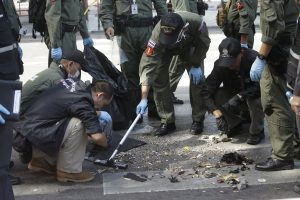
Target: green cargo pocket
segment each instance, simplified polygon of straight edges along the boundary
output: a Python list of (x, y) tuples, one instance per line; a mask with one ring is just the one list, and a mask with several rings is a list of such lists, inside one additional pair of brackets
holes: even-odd
[(245, 9), (247, 8), (243, 8), (243, 9), (239, 11), (239, 15), (243, 17), (247, 16), (248, 14), (247, 10)]
[(274, 9), (270, 8), (269, 8), (263, 11), (263, 13), (262, 18), (263, 16), (265, 20), (271, 23), (277, 20), (277, 16)]

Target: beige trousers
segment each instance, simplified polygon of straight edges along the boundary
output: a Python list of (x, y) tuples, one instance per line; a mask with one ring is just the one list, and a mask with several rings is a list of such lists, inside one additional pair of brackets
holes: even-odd
[(84, 159), (87, 142), (87, 134), (85, 134), (84, 126), (81, 121), (77, 118), (72, 118), (67, 126), (65, 134), (59, 151), (57, 156), (51, 157), (43, 152), (34, 147), (33, 148), (33, 158), (44, 158), (49, 164), (56, 165), (57, 170), (69, 173), (78, 173), (82, 172), (82, 166)]

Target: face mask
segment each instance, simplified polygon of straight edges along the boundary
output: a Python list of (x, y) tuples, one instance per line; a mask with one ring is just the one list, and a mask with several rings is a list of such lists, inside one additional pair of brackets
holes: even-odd
[(77, 79), (79, 78), (80, 74), (79, 70), (76, 70), (76, 73), (74, 75), (68, 74), (68, 78)]

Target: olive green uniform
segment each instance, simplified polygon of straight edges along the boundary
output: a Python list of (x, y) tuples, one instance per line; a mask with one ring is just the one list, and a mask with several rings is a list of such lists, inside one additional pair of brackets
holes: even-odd
[[(281, 160), (293, 160), (293, 145), (295, 129), (295, 117), (290, 107), (288, 100), (285, 95), (286, 91), (288, 90), (285, 78), (283, 74), (274, 74), (271, 66), (267, 64), (264, 69), (260, 83), (261, 89), (261, 98), (263, 109), (265, 113), (268, 126), (270, 139), (273, 151), (272, 156), (273, 158)], [(274, 45), (280, 45), (283, 49), (288, 51), (294, 40), (297, 26), (297, 18), (300, 13), (294, 0), (279, 0), (277, 1), (262, 1), (261, 4), (261, 13), (260, 13), (262, 37), (261, 41), (274, 47)]]
[[(228, 12), (227, 19), (229, 24), (232, 24), (234, 31), (235, 32), (233, 36), (239, 40), (240, 40), (240, 34), (244, 34), (248, 35), (248, 40), (247, 42), (249, 47), (253, 47), (254, 39), (254, 28), (255, 30), (254, 23), (256, 17), (258, 1), (257, 3), (257, 0), (230, 0), (232, 1)], [(239, 10), (239, 4), (241, 8)]]
[(172, 8), (175, 12), (180, 11), (186, 11), (194, 13), (198, 13), (197, 6), (197, 0), (171, 0), (172, 6)]
[[(116, 1), (108, 0), (103, 0), (101, 5), (100, 14), (101, 22), (105, 30), (110, 27), (113, 27), (116, 33), (116, 28), (114, 24), (119, 23), (116, 19), (123, 22), (122, 31), (117, 39), (120, 50), (120, 63), (122, 72), (124, 73), (128, 80), (128, 88), (131, 93), (133, 114), (135, 113), (135, 109), (140, 99), (139, 72), (139, 65), (141, 57), (146, 48), (148, 40), (150, 37), (153, 29), (152, 14), (152, 1), (159, 17), (167, 13), (166, 1), (162, 0), (138, 0), (134, 1), (114, 0)], [(135, 1), (137, 8), (137, 14), (133, 14), (131, 8)]]
[[(185, 70), (184, 66), (181, 64), (183, 64), (178, 56), (173, 56), (173, 57), (170, 64), (169, 74), (170, 82), (170, 86), (171, 92), (175, 92), (177, 88), (179, 82)], [(179, 11), (186, 11), (194, 13), (198, 13), (197, 6), (197, 0), (171, 0), (173, 10), (176, 12)]]
[(47, 0), (46, 3), (45, 17), (47, 25), (48, 30), (48, 34), (45, 39), (47, 45), (49, 49), (54, 48), (62, 48), (62, 55), (69, 53), (77, 49), (76, 44), (76, 32), (79, 31), (83, 39), (85, 39), (89, 37), (88, 29), (86, 23), (86, 18), (84, 15), (83, 6), (83, 2), (80, 0)]
[[(155, 26), (148, 44), (153, 47), (153, 52), (150, 54), (144, 51), (140, 64), (140, 81), (142, 85), (148, 85), (153, 87), (154, 94), (154, 98), (157, 108), (162, 123), (166, 124), (173, 123), (175, 119), (174, 114), (174, 109), (171, 96), (169, 81), (169, 66), (173, 55), (180, 55), (184, 66), (188, 71), (192, 67), (197, 67), (202, 66), (204, 60), (210, 44), (210, 39), (208, 36), (207, 28), (202, 18), (196, 14), (188, 12), (177, 12), (182, 18), (185, 23), (189, 23), (190, 36), (181, 48), (181, 52), (175, 52), (171, 53), (166, 47), (159, 43), (160, 26), (160, 22)], [(190, 99), (193, 111), (193, 121), (201, 121), (205, 113), (206, 112), (201, 112), (202, 105), (201, 94), (201, 86), (204, 82), (194, 85), (191, 80), (190, 87)]]
[(49, 68), (46, 69), (37, 74), (32, 77), (24, 84), (22, 92), (21, 101), (21, 115), (30, 107), (38, 95), (40, 94), (47, 89), (53, 87), (53, 86), (58, 84), (61, 79), (63, 79), (67, 78), (67, 73), (64, 68), (63, 66), (59, 66), (54, 62), (52, 62)]

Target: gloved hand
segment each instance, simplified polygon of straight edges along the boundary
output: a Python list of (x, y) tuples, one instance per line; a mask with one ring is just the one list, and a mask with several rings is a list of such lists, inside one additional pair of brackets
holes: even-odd
[(198, 85), (201, 80), (202, 80), (203, 76), (203, 74), (201, 68), (199, 67), (195, 68), (197, 67), (192, 67), (189, 72), (188, 74), (189, 74), (190, 79), (193, 83), (194, 85)]
[(83, 40), (83, 45), (92, 46), (94, 45), (94, 43), (91, 37), (89, 37), (84, 39)]
[(51, 58), (55, 60), (56, 61), (57, 61), (61, 60), (62, 56), (62, 50), (59, 46), (59, 48), (52, 48), (51, 51)]
[(21, 60), (23, 56), (23, 52), (22, 49), (18, 44), (18, 51), (20, 58)]
[[(0, 104), (0, 114), (1, 112), (2, 113), (7, 114), (5, 115), (10, 115), (10, 113), (5, 107)], [(0, 115), (0, 124), (5, 124), (5, 120), (4, 119), (1, 115), (1, 114)]]
[(105, 121), (107, 123), (111, 123), (112, 121), (111, 115), (107, 112), (105, 111), (101, 111), (100, 114), (99, 119)]
[(146, 99), (142, 99), (138, 105), (137, 106), (136, 110), (136, 114), (145, 114), (145, 113), (147, 109), (147, 104), (148, 100)]
[(216, 124), (219, 131), (228, 131), (228, 125), (226, 120), (224, 116), (223, 115), (217, 118), (216, 119)]
[(226, 110), (233, 114), (239, 114), (240, 110), (240, 107), (241, 103), (245, 100), (238, 94), (236, 95), (230, 99), (224, 104), (223, 105), (222, 107)]
[(259, 82), (262, 73), (266, 64), (266, 61), (261, 59), (257, 57), (253, 64), (252, 65), (250, 72), (250, 77), (252, 81), (254, 81)]
[(241, 47), (247, 49), (249, 48), (247, 43), (241, 43)]

